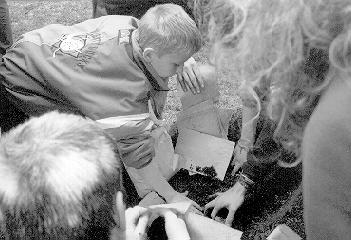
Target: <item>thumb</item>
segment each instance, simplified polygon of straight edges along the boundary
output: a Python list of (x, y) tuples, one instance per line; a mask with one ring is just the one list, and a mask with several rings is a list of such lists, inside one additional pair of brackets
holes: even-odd
[(240, 168), (241, 167), (239, 163), (237, 163), (234, 167), (231, 174), (233, 177)]
[(187, 196), (189, 192), (189, 191), (185, 191), (179, 194), (182, 194), (180, 195)]
[(167, 236), (169, 240), (181, 240), (190, 239), (189, 233), (188, 233), (186, 225), (183, 219), (179, 218), (173, 213), (167, 213), (165, 216), (165, 228)]

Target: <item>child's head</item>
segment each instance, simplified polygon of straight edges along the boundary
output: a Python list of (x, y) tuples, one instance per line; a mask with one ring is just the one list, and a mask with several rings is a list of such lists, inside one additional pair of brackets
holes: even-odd
[(174, 4), (161, 4), (149, 9), (140, 20), (138, 31), (139, 33), (139, 44), (143, 52), (144, 57), (155, 69), (158, 74), (162, 77), (169, 77), (175, 74), (178, 67), (182, 66), (184, 62), (200, 49), (202, 45), (200, 33), (193, 19), (186, 13), (182, 7)]
[(121, 188), (120, 181), (120, 163), (114, 151), (114, 146), (110, 138), (105, 135), (103, 131), (92, 122), (81, 117), (74, 115), (52, 112), (37, 118), (33, 118), (4, 134), (0, 140), (0, 175), (2, 179), (0, 183), (0, 236), (11, 239), (90, 239), (88, 235), (97, 234), (108, 239), (110, 229), (114, 228), (113, 209), (116, 192)]
[[(351, 0), (265, 0), (219, 0), (212, 3), (211, 38), (215, 43), (215, 56), (219, 57), (230, 51), (233, 67), (240, 76), (244, 87), (251, 88), (258, 87), (262, 81), (268, 79), (271, 84), (271, 97), (268, 101), (267, 113), (279, 122), (275, 135), (289, 148), (299, 152), (299, 145), (304, 128), (313, 110), (317, 104), (321, 93), (338, 74), (350, 74), (351, 64)], [(262, 110), (261, 106), (258, 102), (258, 111)]]

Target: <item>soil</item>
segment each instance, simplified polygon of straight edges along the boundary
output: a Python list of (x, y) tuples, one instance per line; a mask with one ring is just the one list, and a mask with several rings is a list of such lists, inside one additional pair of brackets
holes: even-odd
[[(279, 224), (286, 224), (293, 230), (303, 239), (305, 239), (303, 216), (301, 185), (301, 164), (294, 168), (283, 168), (276, 165), (272, 166), (268, 174), (261, 182), (257, 183), (255, 188), (248, 193), (242, 206), (237, 210), (232, 227), (243, 232), (242, 239), (266, 239), (273, 229)], [(191, 175), (187, 170), (182, 169), (168, 182), (179, 192), (189, 191), (188, 197), (196, 202), (203, 207), (212, 199), (210, 196), (217, 192), (224, 192), (233, 186), (235, 182), (235, 176), (231, 176), (231, 169), (229, 168), (223, 181), (207, 176), (200, 174), (195, 174)], [(164, 229), (164, 223), (162, 219), (157, 219), (151, 226), (148, 234), (151, 239), (167, 239)], [(223, 208), (218, 214), (220, 220), (225, 219), (228, 211)], [(171, 127), (171, 132), (173, 143), (176, 144), (177, 130)], [(137, 204), (138, 198), (134, 196), (129, 196), (128, 202), (132, 205)], [(129, 181), (128, 193), (131, 193), (130, 189), (135, 187)], [(206, 213), (208, 217), (210, 212)]]
[(197, 171), (195, 172), (203, 173), (203, 174), (212, 178), (216, 177), (217, 175), (217, 173), (214, 167), (213, 166), (209, 167), (201, 167), (197, 166), (195, 170)]

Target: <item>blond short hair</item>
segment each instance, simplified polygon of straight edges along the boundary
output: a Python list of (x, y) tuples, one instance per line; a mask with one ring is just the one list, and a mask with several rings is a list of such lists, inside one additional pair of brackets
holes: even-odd
[(138, 31), (139, 31), (139, 44), (142, 49), (149, 47), (155, 49), (159, 55), (178, 52), (194, 54), (196, 52), (201, 48), (202, 44), (201, 36), (195, 22), (185, 11), (181, 6), (174, 4), (161, 4), (149, 9), (140, 20)]

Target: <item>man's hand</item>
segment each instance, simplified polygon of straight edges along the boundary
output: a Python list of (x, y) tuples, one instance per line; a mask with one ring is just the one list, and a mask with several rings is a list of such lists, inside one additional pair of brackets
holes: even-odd
[(234, 215), (236, 211), (242, 204), (244, 200), (244, 196), (246, 191), (245, 187), (243, 186), (239, 183), (235, 183), (235, 184), (232, 188), (227, 191), (223, 193), (217, 193), (213, 196), (218, 196), (213, 200), (205, 205), (205, 213), (209, 208), (213, 208), (211, 215), (212, 220), (213, 218), (214, 220), (219, 210), (223, 208), (227, 208), (228, 210), (228, 214), (226, 218), (225, 223), (226, 225), (231, 226), (234, 219)]
[(235, 147), (234, 152), (234, 158), (232, 162), (231, 161), (231, 166), (235, 166), (234, 167), (231, 174), (234, 175), (242, 166), (247, 160), (247, 155), (248, 153), (246, 149), (242, 148), (237, 144)]
[(184, 220), (178, 216), (178, 213), (173, 210), (168, 209), (164, 208), (159, 208), (149, 209), (137, 206), (125, 210), (125, 206), (123, 200), (122, 193), (118, 191), (116, 198), (116, 208), (117, 214), (114, 216), (117, 226), (112, 232), (110, 236), (110, 240), (142, 240), (146, 239), (146, 233), (147, 227), (151, 224), (150, 220), (158, 216), (162, 216), (165, 220), (165, 229), (169, 240), (185, 240), (190, 239)]
[(128, 208), (126, 211), (123, 201), (122, 193), (118, 191), (116, 198), (116, 207), (117, 213), (114, 218), (117, 226), (111, 233), (110, 239), (113, 240), (142, 240), (146, 239), (146, 231), (148, 224), (150, 213), (148, 209), (142, 207), (136, 206), (132, 208)]
[(177, 192), (170, 198), (165, 200), (167, 201), (167, 203), (187, 202), (191, 202), (191, 206), (190, 211), (197, 214), (202, 215), (204, 214), (202, 212), (203, 210), (196, 202), (192, 200), (187, 197), (188, 191), (187, 191), (183, 193), (179, 193)]
[(184, 92), (188, 91), (188, 89), (190, 89), (194, 95), (195, 94), (200, 93), (202, 87), (203, 89), (204, 87), (204, 83), (195, 60), (193, 59), (195, 58), (190, 57), (184, 64), (183, 68), (180, 68), (177, 74), (177, 79), (181, 87)]
[(155, 215), (163, 217), (165, 221), (165, 229), (167, 236), (169, 240), (190, 240), (190, 238), (186, 225), (184, 221), (181, 217), (178, 216), (178, 213), (166, 208), (155, 208), (152, 210), (152, 214)]

